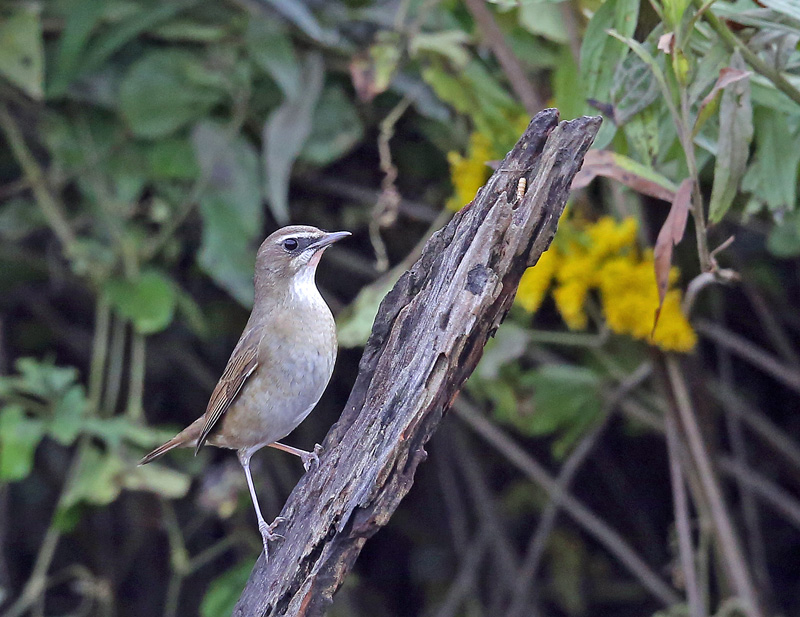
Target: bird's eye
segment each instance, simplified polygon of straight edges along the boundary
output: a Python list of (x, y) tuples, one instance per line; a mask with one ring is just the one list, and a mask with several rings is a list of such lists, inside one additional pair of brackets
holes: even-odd
[(298, 246), (298, 242), (295, 238), (290, 238), (283, 241), (283, 248), (287, 251), (294, 251)]

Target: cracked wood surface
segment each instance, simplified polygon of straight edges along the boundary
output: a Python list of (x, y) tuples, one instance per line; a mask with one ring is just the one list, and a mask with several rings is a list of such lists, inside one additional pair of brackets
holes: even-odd
[(277, 615), (323, 616), (367, 539), (386, 523), (411, 487), (418, 464), (427, 457), (423, 448), (480, 358), (487, 339), (492, 336), (510, 308), (523, 270), (534, 264), (552, 241), (573, 180), (600, 125), (600, 119), (586, 117), (559, 123), (556, 109), (540, 112), (470, 205), (458, 212), (449, 224), (430, 238), (416, 264), (404, 274), (382, 302), (360, 363), (357, 379), (341, 417), (327, 434), (319, 467), (306, 474), (291, 493), (280, 515), (287, 518), (280, 531), (286, 539), (271, 544), (269, 564), (260, 556), (233, 613), (235, 617), (263, 617)]

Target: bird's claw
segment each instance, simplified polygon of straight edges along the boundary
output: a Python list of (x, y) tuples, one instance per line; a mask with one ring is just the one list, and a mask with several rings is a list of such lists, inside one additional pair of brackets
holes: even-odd
[(315, 444), (313, 452), (305, 452), (301, 457), (304, 468), (306, 472), (310, 471), (314, 467), (319, 467), (319, 456), (325, 451), (320, 444)]
[(286, 518), (281, 516), (275, 518), (271, 524), (267, 524), (264, 520), (259, 523), (259, 531), (262, 537), (263, 546), (264, 548), (265, 560), (268, 560), (268, 542), (275, 539), (285, 540), (284, 536), (273, 532), (278, 526), (286, 521)]

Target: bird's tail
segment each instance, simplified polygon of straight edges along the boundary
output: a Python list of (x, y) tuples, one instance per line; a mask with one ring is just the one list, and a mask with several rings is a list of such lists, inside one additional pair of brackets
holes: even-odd
[(172, 449), (185, 445), (185, 437), (179, 434), (154, 450), (142, 458), (138, 465), (141, 466), (149, 463)]

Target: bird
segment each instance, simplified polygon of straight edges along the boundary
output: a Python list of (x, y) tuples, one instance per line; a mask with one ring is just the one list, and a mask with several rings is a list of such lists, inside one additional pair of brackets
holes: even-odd
[(307, 472), (319, 462), (320, 446), (309, 452), (278, 442), (296, 428), (316, 406), (331, 378), (337, 353), (337, 340), (334, 317), (315, 284), (315, 273), (324, 251), (334, 243), (352, 234), (345, 231), (327, 233), (313, 226), (294, 225), (279, 229), (265, 239), (258, 250), (255, 263), (253, 308), (245, 327), (211, 396), (204, 414), (174, 437), (142, 458), (139, 465), (147, 464), (174, 448), (193, 447), (196, 455), (205, 444), (235, 450), (246, 477), (267, 559), (269, 541), (280, 537), (274, 529), (285, 520), (279, 517), (267, 525), (260, 509), (250, 469), (251, 456), (266, 445), (299, 456)]

